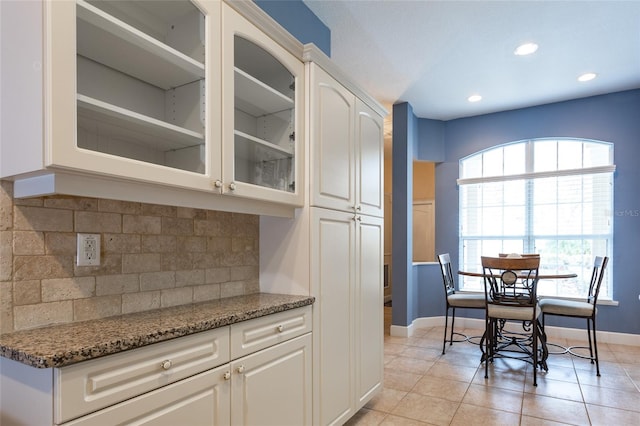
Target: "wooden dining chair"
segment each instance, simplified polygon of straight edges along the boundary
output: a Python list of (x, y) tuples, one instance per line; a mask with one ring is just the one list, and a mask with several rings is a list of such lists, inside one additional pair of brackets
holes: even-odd
[[(482, 256), (481, 261), (484, 275), (486, 308), (486, 326), (484, 340), (483, 360), (485, 364), (485, 378), (488, 378), (488, 364), (498, 358), (507, 358), (523, 360), (533, 365), (533, 385), (537, 387), (537, 367), (547, 370), (546, 359), (547, 354), (545, 337), (538, 319), (540, 314), (537, 298), (538, 271), (540, 262), (540, 256), (514, 257), (490, 257)], [(514, 329), (514, 324), (520, 324), (521, 329)]]
[[(450, 254), (448, 253), (438, 255), (438, 260), (440, 264), (442, 274), (445, 296), (446, 309), (445, 312), (445, 324), (442, 355), (445, 351), (447, 341), (452, 345), (454, 341), (454, 334), (463, 338), (455, 341), (466, 341), (470, 338), (462, 333), (454, 332), (455, 314), (456, 308), (481, 309), (485, 309), (485, 298), (483, 293), (456, 293), (456, 288), (451, 266)], [(447, 334), (448, 316), (450, 308), (452, 312), (452, 318), (450, 336), (449, 340), (447, 340)]]
[(574, 346), (567, 348), (567, 352), (573, 355), (581, 358), (590, 359), (593, 364), (595, 360), (597, 376), (600, 376), (597, 345), (596, 334), (596, 316), (597, 310), (596, 305), (604, 275), (604, 272), (608, 263), (608, 257), (595, 256), (587, 297), (585, 301), (580, 301), (552, 298), (543, 298), (539, 303), (542, 313), (542, 325), (544, 329), (546, 315), (552, 315), (587, 319), (587, 327), (589, 356), (588, 357), (575, 352), (574, 349), (586, 349), (586, 346)]

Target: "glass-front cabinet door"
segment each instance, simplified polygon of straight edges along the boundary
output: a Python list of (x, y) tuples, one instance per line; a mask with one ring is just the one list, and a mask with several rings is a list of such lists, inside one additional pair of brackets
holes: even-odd
[(51, 99), (50, 120), (51, 134), (48, 159), (50, 165), (91, 171), (95, 173), (211, 191), (215, 180), (221, 178), (220, 163), (210, 159), (220, 156), (220, 51), (219, 44), (221, 4), (217, 1), (197, 0), (79, 0), (47, 3), (52, 24), (50, 50)]
[(223, 182), (223, 193), (302, 206), (302, 192), (303, 124), (304, 67), (302, 62), (225, 4), (223, 10)]

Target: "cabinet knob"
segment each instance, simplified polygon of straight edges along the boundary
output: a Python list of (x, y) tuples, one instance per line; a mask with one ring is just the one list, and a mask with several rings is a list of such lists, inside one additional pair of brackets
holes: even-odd
[(237, 367), (237, 372), (241, 374), (243, 373), (245, 369), (244, 365), (239, 365), (241, 366)]
[(230, 191), (234, 191), (236, 189), (236, 185), (235, 182), (231, 182), (229, 185), (229, 189)]
[(222, 181), (218, 179), (219, 180), (215, 180), (213, 184), (215, 188), (221, 188), (223, 186)]
[(228, 371), (226, 371), (223, 376), (224, 380), (229, 380), (231, 377), (231, 373)]
[(169, 370), (171, 368), (172, 364), (171, 360), (166, 360), (161, 363), (161, 365), (162, 369), (167, 370)]
[(282, 325), (278, 325), (277, 330), (277, 331), (281, 333), (282, 332), (284, 331), (284, 326)]

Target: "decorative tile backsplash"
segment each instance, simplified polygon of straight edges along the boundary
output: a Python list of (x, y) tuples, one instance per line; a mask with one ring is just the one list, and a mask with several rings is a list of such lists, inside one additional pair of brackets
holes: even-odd
[[(83, 197), (55, 196), (13, 200), (13, 182), (0, 180), (0, 334), (52, 324), (79, 321), (259, 292), (259, 216)], [(101, 235), (101, 266), (76, 266), (76, 233), (93, 233)]]

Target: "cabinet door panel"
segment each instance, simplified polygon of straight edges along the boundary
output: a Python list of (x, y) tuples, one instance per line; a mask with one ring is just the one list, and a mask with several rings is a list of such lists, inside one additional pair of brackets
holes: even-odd
[(356, 142), (358, 163), (357, 196), (358, 200), (356, 204), (360, 208), (359, 213), (377, 216), (382, 216), (383, 212), (383, 163), (384, 159), (383, 134), (383, 119), (359, 99), (356, 101), (357, 111), (357, 127)]
[(342, 210), (353, 211), (355, 203), (355, 187), (356, 169), (354, 145), (355, 130), (354, 126), (355, 96), (346, 89), (319, 67), (312, 65), (311, 114), (313, 125), (311, 137), (313, 172), (311, 205)]
[(356, 323), (358, 346), (356, 351), (358, 362), (357, 394), (359, 409), (381, 388), (383, 376), (383, 236), (383, 219), (363, 216), (357, 231), (359, 252), (357, 267), (357, 316)]
[[(172, 186), (211, 191), (211, 178), (219, 178), (220, 159), (213, 163), (207, 157), (221, 151), (220, 136), (213, 133), (220, 129), (220, 61), (219, 44), (197, 40), (198, 59), (206, 58), (206, 63), (197, 61), (120, 20), (128, 16), (126, 9), (116, 16), (85, 2), (45, 2), (46, 24), (45, 33), (47, 62), (45, 67), (44, 108), (46, 130), (44, 134), (44, 167), (72, 169), (99, 175), (120, 177)], [(185, 26), (198, 36), (198, 26), (202, 26), (202, 33), (212, 34), (220, 29), (220, 6), (210, 2), (201, 3), (198, 7), (185, 2), (182, 7), (188, 8), (193, 19)], [(188, 72), (190, 84), (184, 85), (182, 78), (162, 85), (163, 73), (174, 62), (197, 70), (196, 75)], [(137, 16), (142, 26), (155, 15), (145, 12)], [(146, 70), (139, 76), (134, 70)]]
[(223, 193), (299, 206), (303, 205), (304, 127), (304, 95), (305, 81), (304, 64), (261, 30), (227, 5), (223, 5), (223, 48), (223, 144)]
[(316, 389), (314, 396), (314, 424), (340, 424), (347, 420), (354, 412), (354, 391), (353, 384), (355, 380), (354, 356), (355, 344), (354, 327), (355, 267), (355, 223), (353, 214), (323, 209), (312, 209), (312, 264), (311, 269), (312, 291), (318, 302), (314, 307), (314, 382)]
[(237, 360), (231, 363), (232, 370), (232, 414), (231, 425), (279, 426), (311, 425), (311, 333), (296, 338)]

